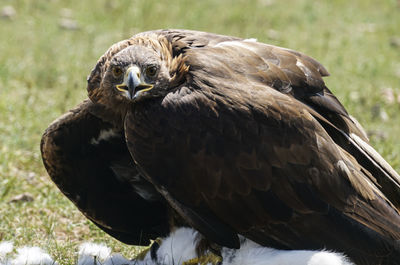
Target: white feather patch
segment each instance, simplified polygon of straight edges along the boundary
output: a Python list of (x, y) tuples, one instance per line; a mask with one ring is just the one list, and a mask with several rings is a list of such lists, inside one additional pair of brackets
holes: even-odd
[(0, 245), (0, 258), (3, 258), (13, 250), (13, 243), (8, 241), (4, 241), (6, 242), (1, 242)]
[(159, 263), (164, 264), (180, 264), (184, 262), (197, 257), (196, 253), (196, 249), (198, 236), (198, 232), (192, 229), (188, 228), (180, 228), (171, 233), (170, 236), (164, 239), (157, 252), (157, 258)]
[(11, 262), (8, 256), (13, 250), (13, 243), (11, 242), (6, 241), (0, 243), (0, 265), (11, 265)]
[(246, 239), (239, 250), (232, 250), (225, 248), (222, 249), (223, 265), (243, 265), (247, 264), (258, 265), (352, 265), (343, 255), (326, 251), (301, 251), (291, 250), (293, 251), (278, 250), (261, 246), (249, 240)]
[(107, 130), (101, 130), (97, 138), (91, 138), (90, 143), (93, 145), (98, 145), (101, 141), (105, 140), (104, 141), (109, 139), (113, 137), (117, 137), (119, 135), (113, 129), (109, 129)]
[(11, 265), (57, 265), (58, 263), (53, 260), (50, 256), (50, 255), (43, 251), (41, 248), (37, 247), (24, 247), (17, 249), (17, 254), (16, 258), (11, 261)]
[(80, 245), (78, 255), (79, 253), (78, 261), (78, 265), (99, 265), (103, 264), (104, 260), (105, 260), (110, 257), (111, 251), (111, 249), (103, 244), (98, 244), (86, 242)]
[[(319, 251), (294, 251), (278, 250), (261, 246), (252, 241), (242, 237), (241, 243), (241, 248), (237, 250), (236, 249), (222, 248), (221, 253), (223, 260), (222, 265), (311, 265), (354, 265), (346, 259), (344, 255), (323, 250)], [(156, 253), (156, 260), (152, 260), (149, 252), (143, 261), (136, 261), (136, 265), (155, 265), (159, 264), (166, 265), (180, 265), (184, 262), (192, 259), (196, 257), (196, 248), (199, 238), (198, 232), (189, 228), (180, 228), (170, 234), (167, 238), (163, 239), (162, 243)]]
[(300, 68), (302, 70), (306, 77), (309, 77), (311, 75), (311, 71), (298, 59), (297, 58), (296, 65), (296, 66)]
[(255, 38), (247, 38), (249, 39), (245, 39), (242, 41), (247, 42), (255, 42), (259, 41)]
[(240, 41), (227, 41), (216, 44), (215, 47), (225, 47), (229, 46), (234, 47), (238, 47), (250, 50), (256, 52), (255, 48), (254, 50), (251, 44), (255, 42), (257, 42), (250, 39), (246, 39), (248, 40)]

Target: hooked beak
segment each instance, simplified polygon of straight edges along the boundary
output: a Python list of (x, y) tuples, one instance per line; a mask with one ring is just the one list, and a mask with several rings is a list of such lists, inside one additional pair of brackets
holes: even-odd
[(127, 69), (127, 70), (125, 74), (123, 83), (116, 86), (117, 90), (121, 92), (127, 97), (132, 100), (136, 98), (141, 94), (152, 89), (153, 85), (145, 83), (145, 82), (141, 80), (141, 78), (140, 69), (136, 66), (132, 66)]

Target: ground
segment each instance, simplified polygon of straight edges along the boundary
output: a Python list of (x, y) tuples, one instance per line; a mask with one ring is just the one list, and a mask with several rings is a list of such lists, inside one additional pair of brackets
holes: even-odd
[(42, 165), (39, 150), (39, 143), (42, 133), (50, 122), (86, 97), (86, 77), (99, 57), (112, 44), (141, 31), (162, 28), (187, 28), (249, 38), (301, 51), (317, 59), (329, 70), (331, 76), (325, 79), (328, 86), (335, 93), (352, 115), (356, 117), (370, 134), (372, 145), (400, 172), (400, 146), (398, 138), (400, 134), (400, 7), (399, 1), (361, 0), (350, 1), (344, 0), (321, 1), (303, 0), (216, 1), (212, 0), (194, 1), (177, 0), (172, 2), (151, 0), (103, 0), (93, 1), (71, 0), (67, 1), (55, 0), (0, 0), (0, 198), (0, 241), (13, 240), (17, 245), (36, 244), (47, 250), (63, 264), (71, 264), (77, 246), (84, 241), (106, 242), (115, 251), (120, 251), (126, 256), (132, 256), (136, 249), (117, 242), (99, 230), (82, 216), (49, 179)]

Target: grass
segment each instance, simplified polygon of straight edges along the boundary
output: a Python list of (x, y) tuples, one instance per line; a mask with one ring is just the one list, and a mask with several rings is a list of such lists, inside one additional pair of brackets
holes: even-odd
[[(400, 46), (392, 41), (400, 37), (400, 7), (398, 1), (360, 0), (351, 1), (341, 0), (328, 1), (296, 0), (281, 1), (275, 0), (245, 0), (237, 1), (219, 0), (188, 1), (178, 0), (173, 2), (149, 0), (104, 0), (90, 1), (72, 0), (66, 1), (50, 0), (0, 0), (0, 8), (12, 4), (17, 14), (11, 19), (0, 19), (0, 221), (0, 240), (12, 240), (18, 245), (32, 244), (44, 247), (63, 264), (71, 264), (77, 245), (84, 241), (104, 242), (127, 256), (132, 256), (137, 249), (122, 244), (106, 235), (84, 218), (50, 181), (43, 167), (39, 152), (39, 142), (43, 131), (51, 121), (81, 101), (86, 97), (86, 77), (98, 58), (111, 44), (141, 31), (160, 28), (188, 28), (244, 37), (254, 37), (261, 41), (301, 51), (317, 59), (324, 64), (331, 74), (326, 80), (328, 87), (333, 90), (352, 115), (356, 117), (371, 134), (372, 145), (400, 172), (400, 103), (388, 103), (382, 96), (382, 89), (390, 88), (400, 98)], [(31, 202), (8, 203), (13, 197), (28, 192), (35, 199)], [(59, 24), (64, 17), (73, 20), (79, 25), (77, 30), (62, 29)]]

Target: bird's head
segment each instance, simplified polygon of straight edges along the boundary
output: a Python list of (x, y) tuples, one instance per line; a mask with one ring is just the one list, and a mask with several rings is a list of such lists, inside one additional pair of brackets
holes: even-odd
[[(170, 42), (166, 38), (152, 37), (131, 39), (128, 45), (123, 45), (118, 47), (111, 52), (109, 50), (99, 61), (88, 80), (88, 89), (89, 97), (94, 101), (111, 107), (122, 104), (127, 105), (150, 98), (158, 97), (162, 97), (178, 86), (183, 81), (188, 68), (184, 63), (185, 59), (182, 55), (174, 56)], [(107, 58), (102, 58), (107, 55)]]
[(145, 99), (146, 98), (163, 96), (169, 91), (171, 75), (165, 61), (161, 59), (157, 52), (150, 48), (143, 46), (130, 46), (121, 51), (112, 59), (104, 77), (103, 85), (106, 89), (111, 91), (121, 97), (133, 102)]

